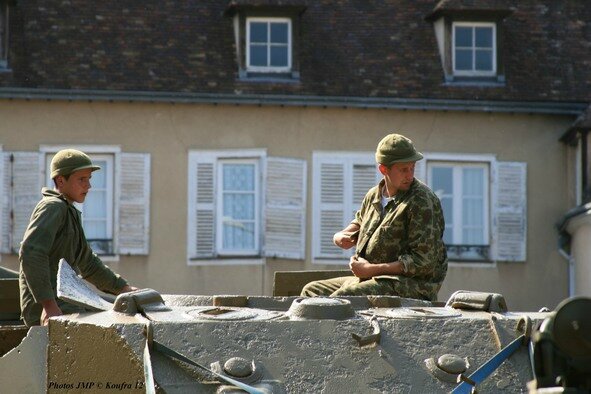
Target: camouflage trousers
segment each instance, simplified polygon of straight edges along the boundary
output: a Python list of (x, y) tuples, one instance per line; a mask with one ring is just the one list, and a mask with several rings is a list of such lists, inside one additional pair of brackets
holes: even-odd
[(383, 295), (390, 295), (394, 296), (399, 295), (395, 288), (395, 281), (388, 278), (374, 278), (361, 280), (360, 278), (353, 276), (347, 276), (315, 281), (306, 284), (301, 292), (301, 296), (306, 296), (310, 297), (319, 296), (329, 296), (333, 297), (342, 296)]

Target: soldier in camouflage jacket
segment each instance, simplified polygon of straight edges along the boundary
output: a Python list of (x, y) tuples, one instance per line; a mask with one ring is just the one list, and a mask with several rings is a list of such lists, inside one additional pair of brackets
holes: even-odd
[(376, 153), (376, 159), (384, 179), (367, 193), (355, 218), (346, 228), (334, 235), (333, 242), (344, 250), (356, 246), (355, 254), (351, 257), (349, 266), (354, 276), (350, 276), (312, 282), (306, 285), (302, 291), (302, 296), (390, 295), (429, 300), (435, 300), (447, 272), (447, 258), (445, 246), (442, 240), (445, 225), (440, 200), (425, 184), (414, 178), (415, 162), (423, 157), (421, 153), (416, 151), (410, 139), (397, 134), (390, 134), (380, 141)]

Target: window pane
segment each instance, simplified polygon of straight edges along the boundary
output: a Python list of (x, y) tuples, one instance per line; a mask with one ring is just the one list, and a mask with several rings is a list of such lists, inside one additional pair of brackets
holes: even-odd
[(105, 190), (101, 191), (93, 190), (91, 190), (88, 194), (84, 203), (84, 218), (100, 218), (105, 219), (107, 215), (106, 198), (106, 194), (107, 194)]
[(92, 172), (91, 182), (92, 188), (105, 188), (106, 186), (106, 175), (107, 165), (106, 161), (94, 161), (95, 164), (101, 167), (101, 170)]
[(226, 250), (237, 250), (254, 249), (255, 245), (254, 238), (254, 223), (228, 222), (230, 223), (224, 223), (223, 228), (223, 248)]
[(492, 48), (493, 39), (492, 35), (493, 29), (490, 27), (475, 27), (475, 46), (478, 47)]
[(108, 238), (106, 231), (106, 222), (103, 220), (86, 220), (84, 226), (84, 230), (86, 238), (91, 239), (104, 239)]
[(475, 58), (476, 64), (475, 69), (483, 71), (489, 71), (493, 69), (492, 50), (476, 50), (476, 60)]
[(448, 195), (452, 193), (453, 189), (452, 172), (452, 168), (448, 167), (434, 167), (432, 170), (432, 190), (438, 195)]
[(223, 210), (224, 220), (253, 220), (255, 216), (254, 194), (242, 194), (224, 193)]
[(254, 165), (248, 164), (223, 164), (223, 185), (224, 191), (254, 191), (254, 169), (255, 171)]
[(287, 47), (283, 46), (272, 46), (271, 49), (271, 66), (280, 67), (286, 67), (288, 64), (288, 52)]
[(470, 50), (456, 50), (455, 67), (456, 70), (472, 70), (473, 68), (472, 55), (472, 51)]
[(464, 168), (462, 171), (462, 236), (462, 244), (485, 244), (484, 237), (484, 168)]
[(482, 196), (483, 194), (484, 170), (481, 168), (464, 168), (462, 172), (462, 180), (464, 196)]
[(472, 47), (473, 43), (472, 42), (472, 31), (473, 31), (471, 27), (462, 27), (456, 26), (455, 31), (455, 47)]
[(250, 22), (250, 43), (268, 43), (267, 32), (267, 23), (263, 22)]
[(250, 48), (250, 66), (267, 66), (267, 46), (251, 45)]
[(277, 43), (288, 44), (288, 23), (271, 23), (271, 38), (270, 43)]

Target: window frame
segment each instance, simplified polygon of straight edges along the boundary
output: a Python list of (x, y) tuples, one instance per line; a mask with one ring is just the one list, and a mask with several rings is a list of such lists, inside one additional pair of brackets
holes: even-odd
[[(221, 257), (230, 256), (262, 256), (260, 237), (262, 224), (261, 209), (262, 202), (263, 197), (261, 193), (261, 179), (262, 175), (261, 168), (261, 158), (235, 158), (219, 157), (216, 161), (216, 169), (218, 180), (216, 189), (214, 192), (219, 203), (215, 205), (215, 216), (214, 220), (216, 228), (215, 252), (217, 256)], [(223, 186), (223, 167), (225, 163), (240, 164), (254, 164), (254, 248), (250, 250), (233, 251), (224, 249), (223, 244), (223, 235), (224, 217), (223, 212), (224, 206), (223, 201), (223, 197), (225, 190)]]
[[(451, 28), (451, 50), (452, 70), (453, 76), (480, 77), (493, 77), (497, 75), (497, 55), (498, 51), (497, 44), (497, 24), (494, 22), (480, 22), (458, 21), (453, 21)], [(475, 29), (478, 27), (492, 27), (492, 70), (488, 71), (475, 70), (475, 55), (478, 48), (475, 45)], [(455, 41), (456, 35), (456, 27), (470, 27), (473, 32), (473, 39), (472, 45), (469, 49), (471, 50), (473, 63), (472, 70), (458, 70), (456, 67), (456, 45)]]
[[(266, 149), (232, 149), (212, 150), (190, 149), (188, 153), (188, 172), (187, 177), (188, 181), (187, 194), (188, 203), (187, 226), (187, 266), (214, 266), (237, 265), (264, 265), (266, 260), (262, 248), (262, 243), (259, 243), (258, 255), (232, 255), (221, 256), (217, 255), (217, 239), (213, 240), (213, 256), (198, 256), (198, 251), (194, 242), (197, 231), (197, 215), (195, 214), (199, 207), (209, 203), (199, 203), (196, 198), (198, 181), (196, 167), (198, 163), (210, 163), (215, 161), (214, 168), (213, 194), (214, 200), (213, 214), (217, 216), (217, 204), (215, 204), (219, 180), (217, 174), (217, 164), (220, 159), (252, 159), (259, 160), (260, 197), (259, 201), (260, 223), (262, 227), (266, 218), (263, 208), (266, 185), (262, 178), (266, 170), (266, 164), (267, 154)], [(213, 217), (213, 235), (217, 238), (217, 217)], [(259, 242), (264, 232), (259, 228)]]
[[(494, 238), (494, 231), (493, 227), (494, 223), (495, 208), (494, 193), (494, 169), (497, 162), (495, 155), (483, 154), (463, 154), (443, 153), (423, 152), (425, 158), (419, 162), (423, 169), (415, 172), (415, 177), (420, 179), (431, 188), (431, 173), (429, 164), (432, 162), (439, 163), (454, 163), (458, 165), (471, 164), (479, 164), (487, 166), (488, 170), (487, 177), (488, 181), (484, 185), (487, 191), (485, 195), (486, 200), (485, 207), (486, 211), (484, 215), (487, 220), (486, 227), (486, 234), (488, 238), (488, 243), (484, 246), (488, 246), (488, 257), (481, 259), (477, 259), (469, 257), (464, 259), (453, 257), (449, 258), (450, 262), (456, 262), (463, 266), (470, 263), (483, 264), (489, 264), (494, 262), (493, 254), (496, 247), (496, 242)], [(424, 171), (421, 177), (421, 171)]]
[[(283, 17), (246, 17), (245, 28), (245, 36), (246, 40), (245, 44), (246, 60), (246, 71), (256, 73), (288, 73), (292, 71), (292, 65), (293, 39), (292, 34), (293, 30), (291, 18)], [(251, 66), (251, 51), (250, 26), (252, 22), (263, 22), (267, 24), (268, 36), (267, 47), (268, 60), (268, 66)], [(287, 66), (282, 67), (270, 65), (270, 50), (273, 45), (270, 41), (270, 29), (271, 23), (279, 23), (279, 22), (287, 24)]]
[[(112, 253), (106, 254), (96, 254), (104, 261), (119, 261), (119, 256), (118, 252), (119, 248), (118, 240), (119, 232), (119, 195), (118, 180), (121, 176), (119, 168), (120, 166), (120, 159), (119, 155), (121, 152), (120, 147), (116, 146), (100, 145), (75, 145), (77, 146), (67, 145), (60, 146), (54, 145), (46, 145), (40, 147), (40, 168), (42, 168), (44, 173), (43, 179), (46, 186), (53, 188), (54, 186), (50, 172), (50, 162), (54, 154), (63, 149), (74, 148), (82, 151), (89, 155), (90, 159), (110, 158), (112, 161), (112, 168), (107, 175), (107, 185), (111, 187), (111, 192), (108, 192), (107, 203), (107, 211), (110, 215), (111, 219), (106, 219), (111, 226), (107, 230), (108, 235), (110, 229), (111, 239)], [(79, 204), (73, 203), (82, 213), (84, 207)]]
[[(446, 242), (446, 246), (451, 246), (451, 250), (464, 247), (471, 247), (475, 248), (487, 246), (489, 249), (492, 241), (491, 236), (490, 220), (492, 209), (490, 202), (491, 187), (490, 183), (491, 169), (489, 164), (484, 162), (468, 162), (428, 160), (427, 165), (427, 176), (430, 181), (428, 186), (437, 194), (432, 185), (433, 173), (433, 168), (451, 168), (452, 172), (452, 191), (451, 195), (452, 201), (452, 220), (451, 224), (446, 222), (446, 231), (451, 231), (452, 242)], [(465, 210), (464, 203), (464, 187), (462, 175), (462, 170), (468, 168), (478, 168), (483, 170), (482, 207), (482, 238), (486, 242), (481, 244), (470, 244), (463, 241), (463, 232), (465, 228), (462, 216)], [(490, 259), (490, 253), (485, 260)], [(460, 257), (456, 258), (460, 260), (465, 260)]]

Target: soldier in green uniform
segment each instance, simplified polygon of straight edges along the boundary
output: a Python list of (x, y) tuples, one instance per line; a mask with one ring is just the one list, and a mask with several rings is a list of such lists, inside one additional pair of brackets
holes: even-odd
[(83, 203), (91, 187), (90, 180), (92, 172), (101, 168), (92, 163), (89, 157), (79, 150), (66, 149), (56, 153), (51, 162), (51, 176), (54, 181), (55, 189), (42, 188), (42, 198), (35, 208), (24, 236), (19, 253), (20, 271), (19, 276), (21, 311), (21, 316), (27, 326), (47, 324), (50, 317), (66, 313), (83, 312), (83, 308), (58, 300), (56, 295), (58, 263), (62, 257), (87, 280), (101, 290), (114, 294), (137, 290), (103, 264), (97, 255), (93, 253), (85, 237), (81, 221), (81, 215), (72, 202)]
[(354, 275), (307, 283), (301, 292), (303, 296), (391, 295), (435, 301), (447, 271), (447, 253), (443, 242), (444, 220), (440, 200), (426, 185), (414, 178), (415, 162), (422, 159), (423, 155), (415, 149), (410, 139), (398, 134), (390, 134), (383, 138), (378, 145), (375, 155), (379, 170), (383, 177), (379, 184), (368, 191), (353, 221), (344, 229), (333, 236), (334, 244), (346, 250), (356, 245), (355, 254), (350, 258), (349, 267)]

